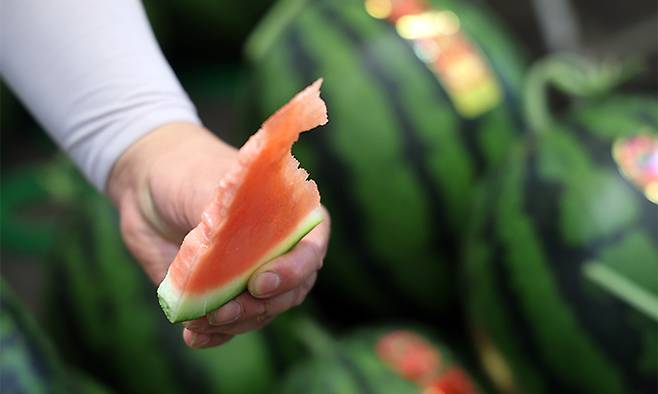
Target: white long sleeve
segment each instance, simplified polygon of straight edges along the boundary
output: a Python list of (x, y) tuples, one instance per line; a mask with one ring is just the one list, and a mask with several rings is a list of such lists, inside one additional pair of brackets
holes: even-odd
[(105, 189), (107, 177), (115, 161), (133, 142), (157, 127), (173, 121), (199, 122), (195, 109), (180, 85), (157, 45), (141, 4), (138, 0), (63, 0), (51, 1), (29, 0), (0, 0), (0, 75), (63, 150), (67, 151), (90, 180), (101, 190)]

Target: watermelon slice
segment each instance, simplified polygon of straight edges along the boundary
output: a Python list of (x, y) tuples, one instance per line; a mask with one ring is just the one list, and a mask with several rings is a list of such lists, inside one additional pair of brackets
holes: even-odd
[(221, 181), (214, 198), (203, 213), (201, 223), (186, 236), (158, 291), (160, 304), (168, 319), (173, 323), (198, 318), (223, 305), (245, 289), (249, 278), (260, 266), (291, 249), (300, 239), (324, 219), (316, 183), (307, 179), (308, 173), (299, 167), (299, 163), (291, 154), (291, 147), (301, 133), (327, 123), (326, 106), (318, 94), (322, 81), (318, 80), (301, 92), (266, 121), (258, 132), (253, 135), (239, 151), (238, 161)]

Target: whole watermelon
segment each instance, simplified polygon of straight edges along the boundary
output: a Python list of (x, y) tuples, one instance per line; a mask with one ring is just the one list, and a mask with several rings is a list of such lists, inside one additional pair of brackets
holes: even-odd
[(657, 392), (658, 318), (658, 165), (657, 101), (652, 98), (618, 96), (591, 101), (561, 121), (535, 133), (517, 147), (475, 209), (474, 222), (466, 248), (466, 272), (467, 304), (473, 331), (483, 363), (502, 391), (537, 393), (577, 392), (588, 393), (653, 393)]
[(342, 394), (381, 393), (401, 394), (410, 393), (476, 394), (481, 391), (466, 371), (457, 363), (450, 351), (443, 345), (431, 339), (417, 328), (394, 328), (390, 327), (361, 329), (339, 341), (335, 342), (317, 329), (301, 326), (296, 333), (305, 337), (315, 355), (292, 369), (280, 388), (281, 393), (338, 393)]
[(77, 198), (70, 203), (77, 209), (72, 209), (70, 223), (61, 226), (57, 251), (51, 262), (52, 271), (48, 295), (49, 309), (52, 313), (49, 324), (55, 342), (72, 363), (89, 370), (94, 376), (122, 393), (267, 393), (274, 373), (265, 338), (258, 332), (238, 336), (224, 346), (206, 350), (193, 350), (186, 347), (181, 339), (181, 327), (172, 325), (166, 320), (158, 304), (154, 286), (124, 248), (119, 232), (116, 212), (105, 199), (91, 191), (80, 191)]
[[(517, 109), (519, 88), (523, 69), (517, 50), (496, 21), (480, 7), (464, 1), (399, 1), (325, 0), (313, 1), (283, 0), (276, 4), (249, 41), (247, 50), (254, 72), (253, 120), (264, 119), (294, 92), (320, 76), (325, 78), (321, 96), (327, 103), (330, 121), (323, 131), (300, 140), (293, 152), (318, 184), (324, 203), (332, 214), (332, 242), (316, 292), (326, 308), (332, 309), (334, 318), (396, 313), (417, 318), (434, 318), (453, 300), (457, 245), (472, 188), (483, 173), (503, 156), (521, 128)], [(401, 20), (423, 23), (423, 19), (437, 18), (440, 27), (451, 30), (444, 35), (413, 39), (402, 38)], [(444, 46), (452, 51), (443, 58), (425, 47)], [(462, 88), (448, 85), (452, 74), (464, 82)], [(469, 67), (479, 68), (481, 80), (458, 72), (477, 72)], [(392, 6), (387, 18), (376, 3)]]

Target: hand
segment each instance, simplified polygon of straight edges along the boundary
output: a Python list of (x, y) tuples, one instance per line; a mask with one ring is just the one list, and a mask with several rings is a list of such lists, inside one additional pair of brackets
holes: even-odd
[[(125, 243), (154, 283), (160, 284), (185, 235), (200, 222), (202, 212), (213, 196), (220, 180), (237, 158), (237, 150), (224, 143), (206, 130), (196, 125), (179, 123), (167, 125), (152, 132), (138, 141), (123, 154), (113, 169), (108, 182), (109, 194), (120, 210), (121, 230)], [(217, 310), (200, 319), (184, 323), (183, 338), (188, 346), (198, 348), (217, 346), (230, 340), (234, 335), (261, 328), (279, 314), (301, 303), (313, 286), (327, 249), (330, 225), (328, 215), (325, 210), (326, 219), (298, 243), (293, 250), (261, 267), (250, 279), (247, 291)]]

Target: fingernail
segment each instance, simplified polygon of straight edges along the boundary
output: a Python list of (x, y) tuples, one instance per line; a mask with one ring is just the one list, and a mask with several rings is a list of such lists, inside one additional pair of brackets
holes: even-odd
[(201, 334), (194, 334), (191, 345), (196, 348), (198, 347), (202, 347), (206, 346), (209, 342), (210, 341), (210, 337), (209, 335)]
[(214, 325), (220, 325), (230, 323), (238, 319), (241, 315), (242, 309), (239, 303), (235, 301), (231, 301), (216, 311), (208, 315), (208, 320), (209, 324)]
[(254, 295), (259, 296), (264, 296), (269, 294), (275, 291), (278, 287), (280, 283), (280, 279), (278, 275), (272, 272), (265, 272), (258, 275), (257, 276), (254, 281)]

